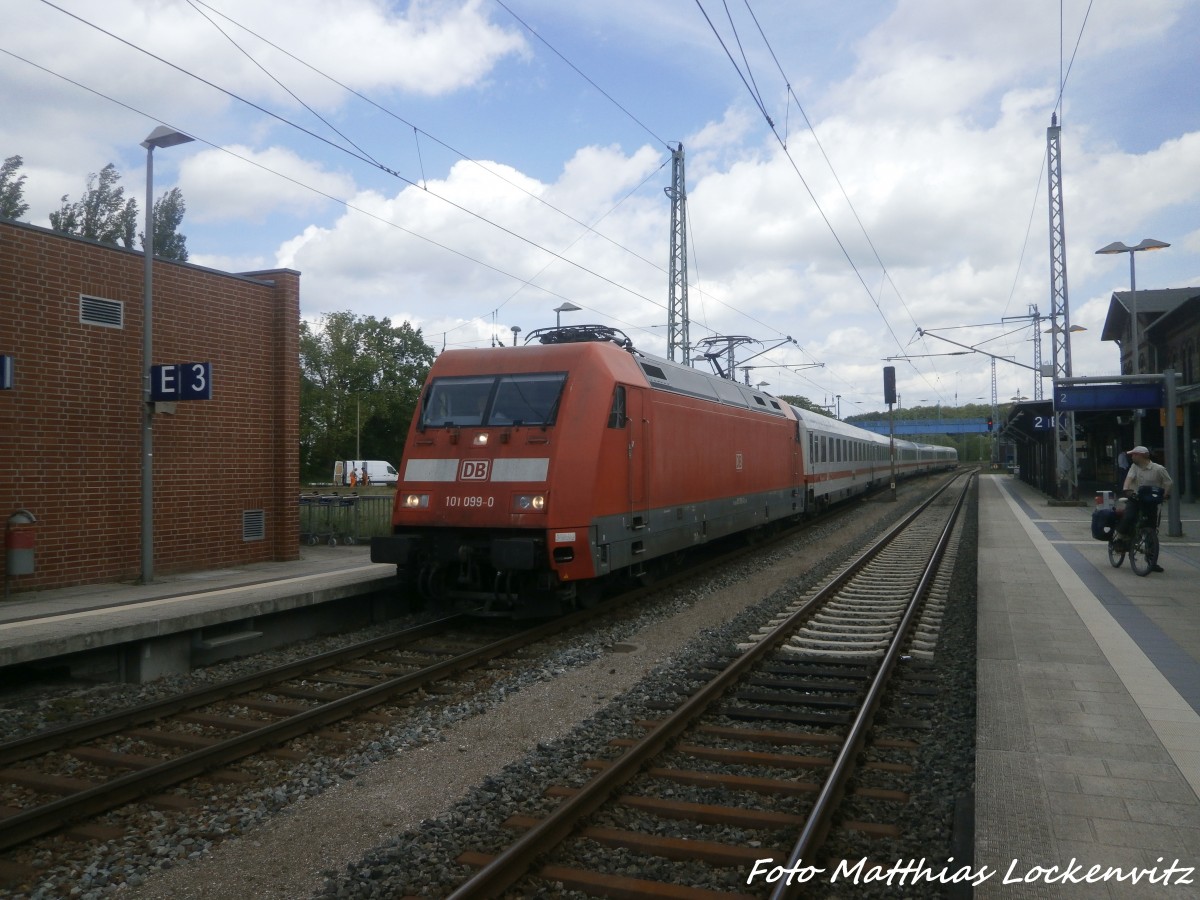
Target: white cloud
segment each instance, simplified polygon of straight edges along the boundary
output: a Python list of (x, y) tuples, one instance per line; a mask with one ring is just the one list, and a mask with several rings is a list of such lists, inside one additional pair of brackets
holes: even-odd
[(330, 172), (311, 159), (305, 159), (286, 147), (275, 146), (259, 151), (239, 144), (220, 149), (211, 148), (185, 158), (180, 165), (179, 184), (188, 204), (188, 217), (199, 222), (261, 222), (271, 213), (282, 210), (295, 214), (310, 214), (335, 200), (348, 200), (355, 192), (354, 180), (344, 173)]
[[(298, 185), (199, 144), (155, 154), (159, 190), (178, 182), (189, 205), (184, 225), (193, 261), (238, 270), (283, 265), (301, 270), (304, 315), (343, 309), (413, 321), (434, 345), (481, 342), (553, 323), (553, 308), (567, 298), (586, 309), (572, 320), (614, 323), (651, 352), (663, 352), (667, 284), (669, 151), (657, 136), (682, 137), (687, 155), (693, 341), (717, 330), (770, 342), (789, 334), (803, 346), (766, 353), (761, 365), (820, 360), (827, 368), (767, 376), (774, 390), (876, 403), (882, 356), (954, 349), (914, 337), (915, 329), (984, 324), (1050, 306), (1045, 151), (1059, 80), (1059, 9), (1038, 0), (986, 5), (940, 0), (907, 0), (796, 12), (794, 2), (763, 0), (754, 7), (784, 74), (748, 19), (737, 21), (753, 80), (791, 157), (784, 153), (706, 22), (692, 9), (619, 0), (603, 5), (527, 0), (518, 12), (559, 51), (609, 93), (619, 110), (502, 10), (481, 0), (393, 3), (376, 0), (297, 0), (283, 17), (268, 0), (212, 3), (422, 128), (421, 139), (242, 33), (256, 58), (353, 139), (423, 186), (402, 184), (40, 5), (0, 0), (8, 45), (145, 113), (133, 113), (0, 55), (7, 107), (0, 125), (0, 153), (26, 157), (27, 197), (42, 217), (62, 193), (79, 194), (87, 174), (114, 160), (135, 190), (144, 155), (137, 144), (158, 118), (294, 179)], [(1117, 349), (1098, 340), (1111, 291), (1127, 287), (1127, 268), (1092, 252), (1104, 243), (1153, 236), (1173, 244), (1145, 264), (1145, 287), (1200, 283), (1200, 236), (1193, 215), (1200, 186), (1200, 99), (1182, 88), (1200, 76), (1190, 37), (1200, 33), (1200, 12), (1185, 0), (1145, 0), (1134, 17), (1120, 7), (1093, 4), (1064, 100), (1063, 160), (1072, 320), (1089, 328), (1072, 343), (1077, 374), (1111, 371)], [(114, 0), (105, 7), (105, 26), (324, 135), (332, 134), (179, 0)], [(898, 364), (904, 397), (990, 395), (990, 360), (958, 356)], [(1069, 57), (1089, 2), (1066, 0), (1061, 41)], [(1032, 362), (1029, 328), (984, 347)], [(1000, 364), (1001, 400), (1032, 385), (1026, 371)], [(1111, 93), (1127, 83), (1165, 86), (1132, 103)], [(805, 127), (786, 86), (791, 85), (821, 139), (820, 150)], [(956, 332), (969, 344), (1017, 326)], [(451, 159), (442, 140), (490, 163)], [(599, 238), (545, 204), (598, 227)], [(94, 16), (93, 3), (64, 0), (83, 15)], [(321, 198), (318, 192), (348, 200), (355, 210)]]

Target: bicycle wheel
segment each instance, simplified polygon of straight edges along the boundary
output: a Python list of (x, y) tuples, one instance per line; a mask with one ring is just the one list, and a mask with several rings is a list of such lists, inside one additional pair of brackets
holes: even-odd
[(1125, 559), (1126, 551), (1122, 549), (1122, 545), (1118, 545), (1115, 538), (1108, 542), (1108, 559), (1112, 567), (1120, 567)]
[(1145, 553), (1145, 557), (1152, 568), (1157, 563), (1159, 555), (1159, 538), (1157, 529), (1146, 529), (1143, 544)]
[(1143, 577), (1151, 573), (1158, 549), (1157, 535), (1152, 528), (1141, 528), (1136, 540), (1129, 552), (1131, 567), (1136, 574)]

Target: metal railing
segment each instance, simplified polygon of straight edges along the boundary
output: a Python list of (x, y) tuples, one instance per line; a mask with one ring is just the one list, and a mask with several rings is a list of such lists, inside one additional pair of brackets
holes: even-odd
[(352, 544), (368, 541), (372, 536), (383, 536), (391, 533), (391, 517), (393, 498), (391, 494), (369, 495), (312, 492), (300, 494), (300, 541), (312, 545), (323, 543), (334, 545), (339, 543)]

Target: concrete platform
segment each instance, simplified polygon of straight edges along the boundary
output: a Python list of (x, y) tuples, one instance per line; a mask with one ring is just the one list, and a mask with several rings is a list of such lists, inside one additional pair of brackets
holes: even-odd
[[(14, 594), (10, 600), (0, 603), (0, 667), (65, 659), (77, 663), (86, 656), (91, 664), (117, 668), (119, 680), (145, 680), (243, 652), (251, 652), (296, 639), (297, 630), (333, 631), (339, 618), (369, 620), (380, 616), (380, 610), (349, 610), (355, 598), (395, 588), (395, 566), (371, 563), (367, 545), (328, 547), (301, 547), (301, 558), (294, 562), (253, 564), (242, 567), (158, 578), (150, 585), (108, 584)], [(304, 626), (296, 616), (303, 611), (310, 612)], [(325, 628), (320, 620), (334, 620)]]
[[(1090, 538), (1091, 507), (1051, 507), (1043, 494), (1008, 476), (984, 476), (980, 488), (979, 602), (975, 869), (985, 865), (996, 873), (975, 888), (977, 898), (1073, 897), (1178, 898), (1200, 896), (1200, 596), (1200, 513), (1195, 504), (1183, 504), (1183, 537), (1162, 536), (1160, 562), (1166, 572), (1137, 577), (1128, 566), (1110, 567), (1105, 543)], [(1135, 869), (1146, 870), (1135, 884), (1129, 876)]]

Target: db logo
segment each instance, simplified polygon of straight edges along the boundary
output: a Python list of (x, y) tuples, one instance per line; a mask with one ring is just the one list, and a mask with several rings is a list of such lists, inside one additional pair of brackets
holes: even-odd
[(460, 467), (459, 480), (468, 481), (484, 481), (488, 480), (490, 472), (490, 460), (463, 460)]

